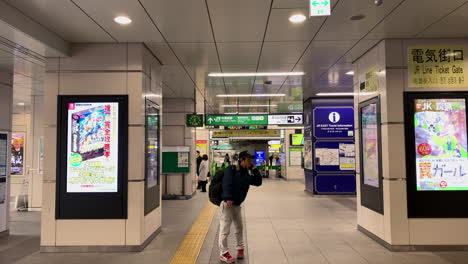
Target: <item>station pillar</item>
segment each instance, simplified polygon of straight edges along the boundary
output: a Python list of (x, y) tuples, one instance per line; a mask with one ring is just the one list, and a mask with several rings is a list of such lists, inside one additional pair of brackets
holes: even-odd
[[(41, 252), (72, 252), (141, 251), (161, 229), (161, 205), (149, 212), (145, 208), (146, 177), (145, 162), (147, 152), (145, 130), (147, 116), (145, 112), (148, 98), (157, 105), (162, 113), (162, 89), (161, 66), (145, 45), (136, 43), (121, 43), (117, 44), (73, 44), (70, 58), (48, 58), (45, 87), (45, 155), (41, 235)], [(63, 165), (57, 163), (58, 147), (57, 129), (58, 123), (58, 97), (63, 95), (84, 96), (114, 96), (128, 97), (128, 114), (128, 126), (121, 131), (128, 131), (128, 171), (126, 179), (123, 183), (127, 190), (122, 207), (126, 207), (126, 216), (118, 219), (108, 219), (104, 217), (82, 219), (78, 216), (74, 219), (61, 219), (56, 212), (59, 196), (57, 192), (58, 179), (57, 168)], [(80, 193), (84, 198), (88, 193)]]
[[(456, 216), (446, 212), (445, 208), (436, 206), (438, 199), (450, 199), (454, 193), (434, 186), (427, 189), (423, 186), (416, 187), (417, 178), (421, 180), (419, 161), (415, 160), (416, 150), (414, 139), (410, 138), (408, 132), (413, 125), (414, 110), (404, 102), (409, 93), (423, 93), (421, 97), (431, 99), (434, 94), (443, 93), (450, 98), (460, 92), (468, 91), (468, 86), (465, 79), (459, 77), (466, 76), (467, 64), (465, 48), (468, 41), (455, 39), (437, 40), (390, 39), (382, 41), (354, 63), (355, 74), (354, 78), (357, 166), (357, 219), (358, 229), (391, 250), (398, 251), (423, 250), (468, 250), (468, 218)], [(432, 216), (416, 215), (413, 210), (425, 206), (433, 211)], [(414, 204), (414, 195), (431, 197), (421, 204)], [(465, 201), (452, 201), (451, 207), (458, 203), (461, 211), (466, 211)], [(434, 153), (424, 153), (428, 167), (433, 160), (431, 155), (438, 156)], [(415, 65), (419, 63), (421, 68), (433, 68), (432, 72), (421, 73)], [(369, 115), (372, 108), (362, 108), (373, 103), (378, 107), (373, 115)], [(454, 53), (458, 56), (456, 65), (460, 65), (460, 70), (453, 71)], [(466, 124), (460, 124), (465, 127), (464, 142), (459, 142), (466, 150)], [(448, 71), (442, 74), (435, 69), (448, 67)], [(457, 82), (444, 82), (455, 76)], [(370, 156), (379, 155), (380, 162)], [(444, 157), (440, 156), (439, 162), (444, 162)], [(380, 133), (372, 132), (379, 127)], [(434, 174), (431, 180), (436, 181)], [(380, 206), (376, 201), (381, 200)], [(434, 206), (427, 205), (434, 202)]]
[(12, 116), (13, 94), (13, 69), (6, 71), (0, 71), (0, 94), (3, 96), (0, 96), (0, 151), (0, 217), (0, 237), (4, 236), (9, 234), (9, 222), (10, 186), (9, 167), (10, 139), (12, 128)]

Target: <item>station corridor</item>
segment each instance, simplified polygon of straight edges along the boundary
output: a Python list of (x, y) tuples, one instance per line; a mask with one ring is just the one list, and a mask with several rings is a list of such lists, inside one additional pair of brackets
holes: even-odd
[[(468, 264), (468, 252), (390, 252), (356, 229), (356, 198), (346, 197), (312, 197), (303, 191), (303, 183), (278, 180), (266, 180), (261, 188), (252, 188), (243, 209), (246, 229), (245, 234), (247, 250), (246, 259), (235, 263), (266, 264), (363, 264), (367, 263), (386, 264)], [(163, 201), (164, 215), (162, 232), (141, 253), (39, 253), (38, 240), (34, 239), (27, 243), (18, 242), (24, 236), (38, 237), (32, 230), (27, 234), (12, 234), (10, 238), (0, 238), (0, 263), (31, 264), (49, 264), (76, 263), (103, 264), (107, 263), (120, 264), (160, 264), (171, 263), (179, 247), (202, 210), (209, 202), (205, 194), (199, 192), (191, 201)], [(197, 260), (196, 264), (220, 264), (217, 245), (217, 235), (219, 226), (218, 211), (212, 221)], [(185, 254), (190, 254), (192, 250), (196, 250), (197, 242), (193, 244)], [(31, 223), (31, 228), (37, 231), (38, 227)], [(235, 245), (231, 234), (230, 245)], [(23, 213), (36, 217), (35, 213)]]

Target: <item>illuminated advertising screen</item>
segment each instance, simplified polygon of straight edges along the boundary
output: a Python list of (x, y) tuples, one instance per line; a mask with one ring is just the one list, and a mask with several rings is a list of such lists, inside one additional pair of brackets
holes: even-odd
[(379, 188), (379, 147), (378, 134), (377, 111), (377, 103), (371, 103), (361, 108), (362, 144), (362, 159), (364, 178), (364, 184), (366, 184), (375, 187)]
[(466, 112), (466, 99), (462, 98), (453, 98), (451, 99), (414, 99), (414, 122), (415, 144), (414, 148), (416, 159), (416, 189), (419, 191), (453, 191), (468, 190), (468, 164), (467, 141)]
[(255, 164), (256, 166), (260, 166), (264, 163), (265, 159), (265, 151), (255, 151)]
[(291, 145), (294, 146), (300, 146), (304, 145), (304, 135), (302, 134), (291, 134)]
[(83, 102), (68, 103), (67, 165), (66, 166), (67, 170), (66, 189), (67, 193), (105, 193), (118, 191), (118, 142), (119, 132), (118, 128), (119, 124), (119, 103), (115, 102), (95, 102), (91, 103)]

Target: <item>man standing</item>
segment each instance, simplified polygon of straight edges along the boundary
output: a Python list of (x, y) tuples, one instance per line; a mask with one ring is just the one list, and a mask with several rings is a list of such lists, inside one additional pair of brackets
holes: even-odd
[(241, 205), (246, 198), (250, 185), (261, 186), (262, 182), (262, 177), (259, 171), (253, 163), (253, 156), (246, 151), (244, 151), (239, 154), (239, 161), (238, 159), (239, 168), (235, 170), (232, 166), (228, 167), (224, 170), (223, 185), (221, 208), (219, 241), (220, 255), (220, 260), (226, 263), (232, 263), (236, 260), (230, 255), (228, 245), (228, 238), (230, 231), (231, 223), (234, 224), (237, 243), (237, 259), (243, 259), (244, 255), (243, 227), (241, 209)]
[[(200, 165), (203, 159), (200, 154), (200, 151), (197, 150), (196, 153), (197, 156), (196, 161), (197, 166), (196, 169), (197, 176), (199, 176), (199, 171)], [(201, 189), (201, 185), (200, 182), (198, 182), (197, 189)]]

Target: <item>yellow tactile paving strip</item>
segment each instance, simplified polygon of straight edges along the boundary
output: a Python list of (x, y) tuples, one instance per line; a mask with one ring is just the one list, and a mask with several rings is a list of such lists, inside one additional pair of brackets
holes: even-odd
[(203, 244), (210, 227), (215, 214), (217, 210), (217, 207), (209, 202), (205, 206), (180, 245), (173, 257), (170, 264), (195, 264), (200, 253)]

